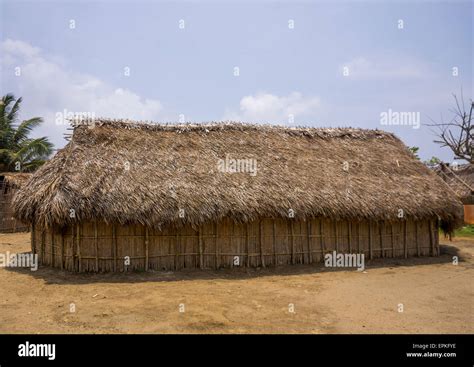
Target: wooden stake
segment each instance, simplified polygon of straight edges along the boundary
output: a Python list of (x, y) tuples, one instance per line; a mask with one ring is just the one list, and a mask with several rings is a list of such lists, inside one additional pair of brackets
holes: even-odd
[(369, 259), (372, 259), (373, 255), (372, 246), (372, 233), (371, 228), (372, 226), (370, 221), (368, 226), (369, 242)]
[(61, 230), (61, 269), (64, 269), (64, 240), (65, 242), (64, 235), (64, 230)]
[(75, 230), (75, 226), (73, 223), (71, 226), (72, 231), (71, 248), (71, 266), (73, 271), (76, 271), (75, 257), (76, 253), (75, 249), (76, 247), (76, 239)]
[(54, 226), (52, 226), (51, 229), (51, 266), (54, 267), (55, 258), (55, 254), (54, 237)]
[(385, 256), (384, 252), (383, 235), (383, 229), (382, 231), (383, 222), (381, 221), (378, 222), (379, 229), (380, 247), (381, 253), (381, 257), (384, 258)]
[(97, 221), (94, 221), (94, 236), (95, 254), (95, 266), (96, 272), (99, 272), (99, 258), (98, 239), (98, 234), (97, 225)]
[(273, 241), (272, 245), (273, 253), (273, 263), (275, 267), (277, 264), (277, 258), (276, 251), (277, 253), (276, 238), (276, 224), (275, 219), (272, 219), (273, 233)]
[(294, 221), (292, 220), (290, 220), (290, 224), (291, 242), (291, 263), (294, 264), (295, 264), (295, 245), (294, 226)]
[(357, 247), (359, 255), (361, 252), (360, 239), (361, 241), (360, 234), (360, 229), (361, 225), (360, 222), (357, 222)]
[(178, 262), (179, 258), (178, 256), (179, 252), (178, 248), (179, 246), (179, 228), (176, 228), (177, 233), (176, 231), (175, 248), (175, 265), (175, 270), (178, 270), (179, 268)]
[(117, 258), (118, 250), (117, 243), (116, 226), (114, 223), (112, 226), (113, 245), (113, 249), (114, 265), (113, 263), (114, 272), (118, 271), (117, 270)]
[(391, 240), (392, 254), (392, 258), (396, 257), (395, 256), (395, 246), (394, 235), (393, 226), (393, 222), (390, 222), (390, 236)]
[(417, 256), (420, 256), (420, 246), (418, 238), (418, 226), (416, 221), (414, 222), (415, 224), (415, 237), (417, 252)]
[(310, 264), (313, 262), (312, 257), (311, 238), (311, 223), (312, 219), (310, 217), (307, 221), (307, 238), (308, 256), (309, 262)]
[(200, 224), (199, 229), (198, 235), (199, 237), (198, 241), (199, 243), (199, 266), (202, 270), (204, 268), (203, 257), (203, 251), (202, 234), (202, 227)]
[(246, 226), (246, 240), (247, 258), (247, 265), (246, 263), (247, 268), (250, 267), (250, 257), (249, 240), (249, 224), (247, 221)]
[(407, 222), (405, 219), (403, 223), (403, 227), (404, 247), (404, 257), (407, 258), (408, 256), (408, 250), (407, 245), (408, 247), (407, 240)]
[(31, 241), (32, 253), (35, 254), (36, 254), (37, 250), (36, 249), (36, 233), (34, 221), (31, 226)]
[(45, 262), (45, 231), (46, 230), (42, 229), (41, 236), (41, 260), (44, 265)]
[[(233, 247), (232, 244), (234, 233), (234, 222), (231, 220), (230, 228), (229, 243), (232, 252)], [(233, 256), (231, 256), (230, 267), (231, 268), (233, 268)], [(224, 255), (224, 264), (226, 264), (226, 259), (229, 257)], [(232, 253), (231, 255), (233, 255)]]
[(220, 264), (219, 253), (219, 247), (218, 230), (218, 223), (215, 223), (215, 231), (216, 235), (215, 248), (216, 251), (215, 264), (216, 269), (219, 269)]
[(145, 271), (148, 271), (149, 265), (149, 234), (148, 227), (145, 227)]
[(348, 239), (349, 253), (352, 253), (352, 230), (351, 221), (348, 220)]
[(434, 256), (434, 241), (433, 234), (434, 236), (433, 229), (432, 220), (429, 220), (429, 224), (430, 242), (431, 256)]
[(321, 255), (321, 259), (324, 259), (324, 251), (325, 253), (323, 237), (324, 236), (323, 231), (323, 222), (322, 224), (323, 219), (321, 218), (319, 218), (319, 227), (320, 239)]
[(261, 264), (265, 269), (265, 263), (263, 251), (263, 222), (261, 219), (259, 223), (259, 227), (260, 237), (259, 235), (260, 241), (260, 250)]
[(80, 247), (80, 225), (78, 222), (77, 227), (77, 246), (78, 264), (78, 269), (80, 273), (82, 270), (82, 263)]

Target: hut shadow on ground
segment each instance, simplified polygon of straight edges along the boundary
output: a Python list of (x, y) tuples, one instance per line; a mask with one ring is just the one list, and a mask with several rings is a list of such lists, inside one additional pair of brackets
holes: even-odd
[[(44, 280), (48, 284), (73, 284), (112, 283), (170, 282), (204, 280), (242, 280), (260, 277), (275, 276), (288, 276), (318, 274), (332, 272), (358, 272), (356, 268), (333, 268), (325, 267), (323, 263), (307, 264), (285, 265), (277, 267), (242, 269), (199, 270), (195, 269), (184, 269), (177, 271), (152, 271), (146, 272), (134, 271), (118, 273), (75, 273), (48, 267), (39, 267), (37, 271), (32, 271), (27, 268), (5, 268), (6, 270)], [(440, 245), (440, 256), (432, 257), (388, 258), (366, 260), (365, 271), (369, 272), (375, 269), (384, 268), (388, 271), (394, 271), (398, 268), (439, 264), (450, 264), (453, 260), (453, 256), (457, 256), (459, 260), (459, 265), (466, 265), (467, 257), (457, 247), (450, 245)]]

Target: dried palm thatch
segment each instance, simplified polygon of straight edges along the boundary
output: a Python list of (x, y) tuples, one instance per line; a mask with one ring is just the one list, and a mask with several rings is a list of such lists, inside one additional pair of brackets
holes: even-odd
[[(248, 222), (264, 217), (271, 218), (288, 217), (290, 212), (297, 219), (312, 217), (357, 220), (398, 220), (401, 215), (417, 220), (436, 217), (452, 222), (457, 221), (463, 213), (461, 203), (447, 193), (448, 187), (438, 176), (412, 157), (405, 145), (393, 134), (381, 131), (346, 128), (293, 128), (265, 125), (252, 125), (237, 123), (182, 124), (154, 124), (100, 119), (76, 123), (71, 141), (49, 162), (39, 169), (14, 199), (14, 210), (19, 219), (41, 226), (64, 225), (79, 221), (96, 220), (120, 224), (137, 223), (152, 227), (195, 225), (230, 218), (237, 222)], [(225, 159), (257, 160), (257, 173), (221, 171), (219, 164)]]
[(0, 173), (0, 181), (2, 181), (6, 184), (13, 188), (17, 189), (21, 187), (31, 176), (31, 173), (10, 172), (6, 172), (4, 173)]

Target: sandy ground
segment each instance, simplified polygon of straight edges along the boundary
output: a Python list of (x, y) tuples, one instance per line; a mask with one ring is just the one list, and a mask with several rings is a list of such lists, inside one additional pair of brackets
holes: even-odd
[[(73, 274), (54, 269), (42, 268), (35, 272), (25, 269), (0, 268), (0, 333), (474, 333), (474, 240), (459, 237), (443, 247), (441, 257), (373, 261), (366, 265), (366, 272), (351, 270), (329, 270), (321, 266), (298, 265), (276, 269), (200, 271), (112, 274)], [(0, 234), (0, 253), (29, 251), (29, 234)], [(460, 256), (459, 265), (452, 264), (452, 256)], [(399, 304), (403, 304), (403, 312), (398, 312)], [(70, 312), (72, 303), (76, 312)]]

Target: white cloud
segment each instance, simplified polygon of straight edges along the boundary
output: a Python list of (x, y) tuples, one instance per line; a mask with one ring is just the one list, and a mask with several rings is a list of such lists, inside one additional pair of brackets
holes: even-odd
[(378, 57), (376, 62), (363, 57), (357, 57), (339, 66), (339, 74), (346, 76), (344, 72), (348, 73), (347, 77), (357, 79), (379, 79), (402, 78), (419, 78), (425, 76), (428, 69), (415, 60), (410, 60), (406, 57), (402, 58), (390, 57)]
[(304, 97), (300, 92), (293, 92), (286, 96), (277, 96), (269, 93), (261, 92), (254, 95), (244, 96), (240, 102), (240, 109), (238, 112), (228, 111), (224, 118), (228, 120), (236, 120), (254, 122), (288, 123), (289, 116), (293, 115), (296, 121), (297, 117), (313, 115), (321, 105), (319, 97)]
[[(53, 137), (53, 141), (59, 145), (65, 144), (61, 137), (65, 127), (58, 127), (55, 123), (56, 113), (66, 111), (75, 113), (80, 112), (92, 113), (97, 117), (126, 118), (140, 120), (157, 120), (161, 115), (163, 108), (159, 100), (143, 98), (134, 92), (111, 85), (94, 76), (68, 70), (65, 66), (58, 62), (58, 58), (52, 55), (46, 55), (39, 49), (23, 41), (7, 39), (0, 44), (1, 57), (0, 62), (0, 72), (2, 77), (18, 96), (22, 96), (24, 100), (22, 111), (25, 117), (40, 116), (45, 117), (45, 125), (41, 128), (41, 132)], [(21, 76), (15, 76), (15, 67), (21, 67)]]
[(6, 55), (19, 56), (32, 57), (36, 56), (40, 53), (40, 49), (22, 41), (16, 40), (6, 39), (2, 44), (2, 50)]

